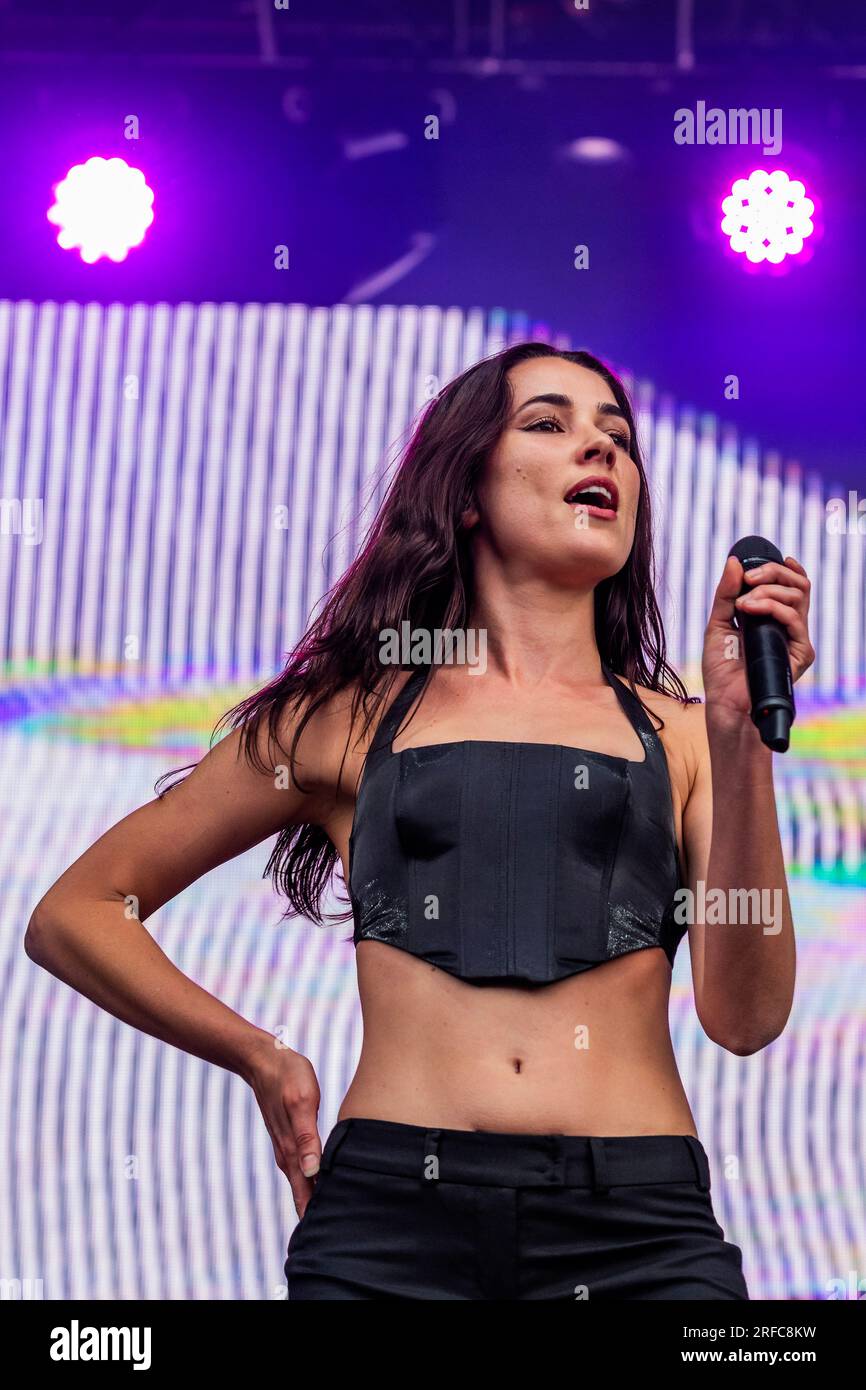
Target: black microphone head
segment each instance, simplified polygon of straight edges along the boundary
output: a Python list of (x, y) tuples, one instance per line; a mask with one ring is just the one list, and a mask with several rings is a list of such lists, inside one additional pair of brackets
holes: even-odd
[(733, 556), (739, 560), (744, 569), (750, 569), (769, 561), (783, 563), (783, 556), (776, 546), (764, 537), (757, 535), (751, 535), (738, 540), (729, 552), (729, 556)]

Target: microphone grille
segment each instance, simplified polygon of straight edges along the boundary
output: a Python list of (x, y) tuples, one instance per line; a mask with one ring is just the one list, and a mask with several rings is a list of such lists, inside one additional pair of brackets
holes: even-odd
[(739, 560), (744, 569), (751, 568), (768, 561), (783, 562), (783, 557), (780, 551), (771, 541), (760, 535), (753, 535), (742, 538), (736, 542), (729, 552), (729, 556), (733, 556)]

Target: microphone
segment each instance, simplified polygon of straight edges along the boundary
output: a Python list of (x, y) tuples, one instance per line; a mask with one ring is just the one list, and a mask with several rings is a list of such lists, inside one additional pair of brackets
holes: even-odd
[[(737, 609), (735, 613), (736, 624), (741, 629), (748, 686), (752, 703), (751, 716), (765, 745), (777, 752), (786, 752), (789, 746), (789, 731), (796, 714), (786, 630), (778, 620), (766, 614), (750, 614)], [(769, 561), (784, 562), (779, 549), (764, 537), (753, 535), (740, 539), (728, 553), (737, 558), (746, 572)], [(740, 594), (748, 593), (752, 587), (744, 579)]]

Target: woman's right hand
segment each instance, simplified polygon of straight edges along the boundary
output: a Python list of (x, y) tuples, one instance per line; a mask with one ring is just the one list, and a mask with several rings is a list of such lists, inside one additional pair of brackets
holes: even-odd
[(317, 1129), (317, 1116), (320, 1100), (320, 1091), (313, 1066), (307, 1058), (279, 1043), (278, 1039), (271, 1037), (261, 1043), (246, 1069), (246, 1077), (253, 1090), (272, 1141), (277, 1164), (289, 1180), (299, 1218), (303, 1215), (314, 1188), (313, 1178), (319, 1169), (322, 1148)]

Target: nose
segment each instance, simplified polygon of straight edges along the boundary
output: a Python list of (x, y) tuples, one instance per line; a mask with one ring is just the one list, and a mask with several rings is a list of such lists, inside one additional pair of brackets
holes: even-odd
[(614, 466), (616, 462), (616, 447), (611, 437), (600, 430), (591, 431), (587, 439), (576, 448), (576, 459), (584, 463), (597, 462), (604, 463), (610, 467)]

